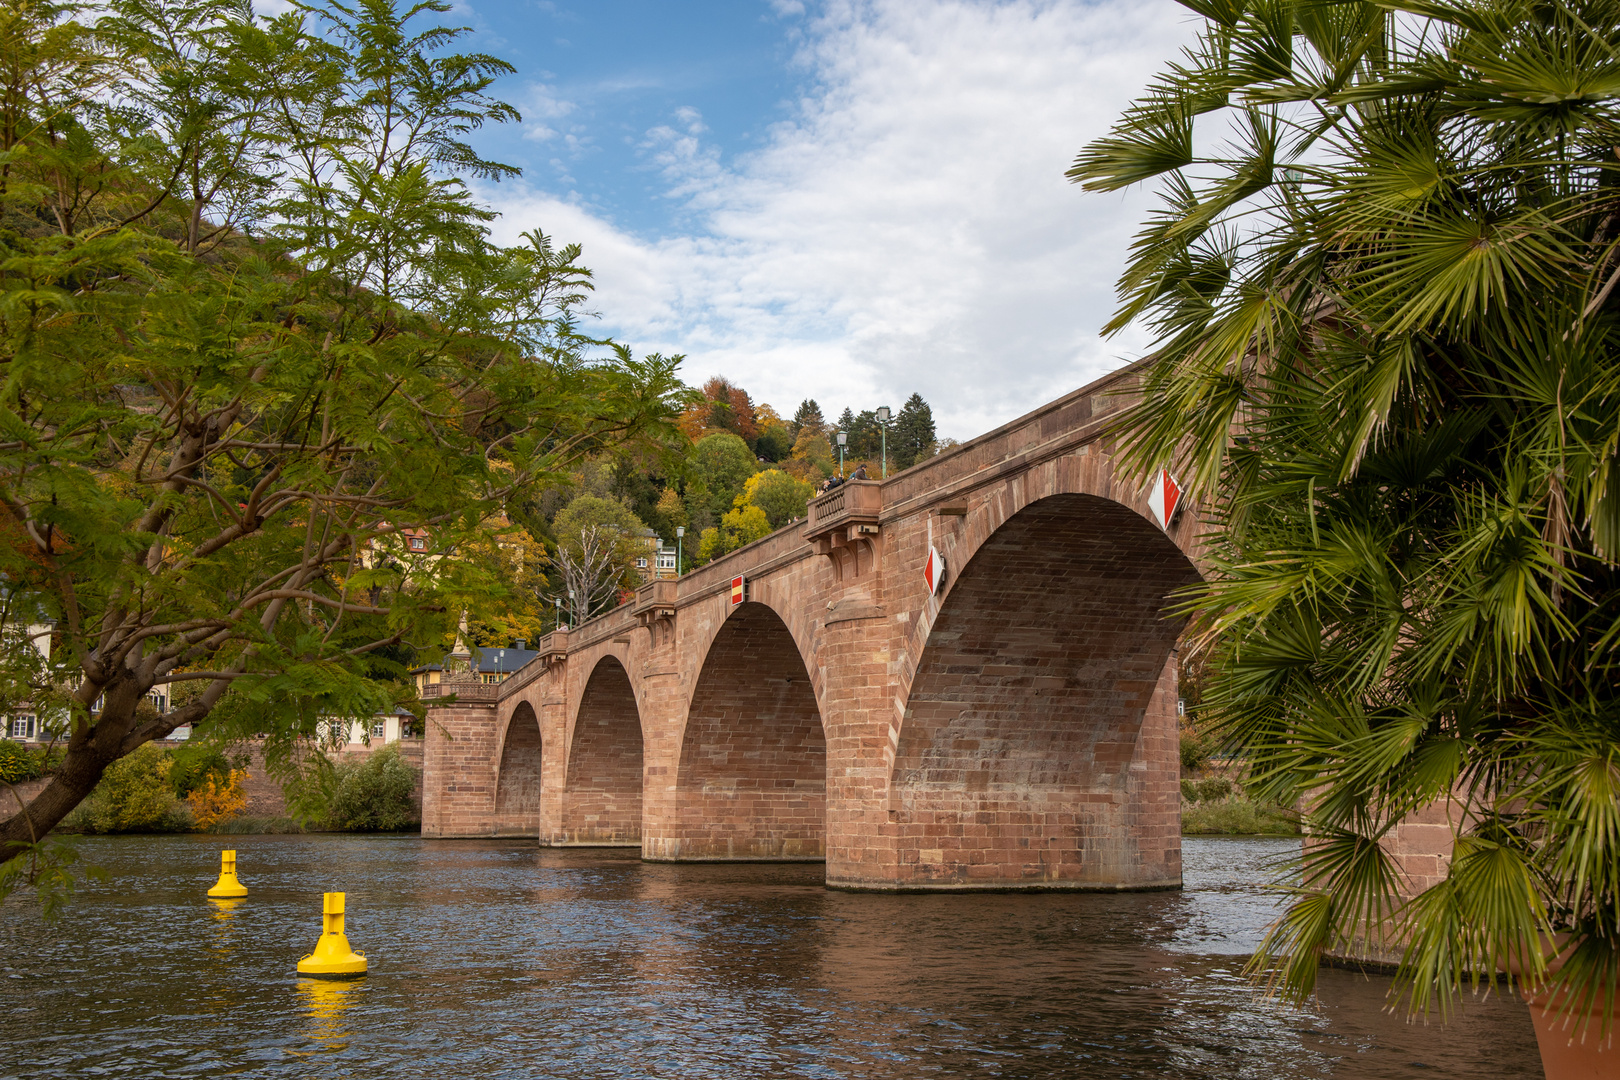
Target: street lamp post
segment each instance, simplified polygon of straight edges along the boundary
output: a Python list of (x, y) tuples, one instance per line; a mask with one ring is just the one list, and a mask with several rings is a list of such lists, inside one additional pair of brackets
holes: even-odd
[(891, 411), (889, 407), (885, 406), (876, 409), (876, 418), (879, 422), (881, 431), (882, 459), (882, 477), (886, 479), (887, 472), (886, 427), (891, 418)]
[(685, 526), (677, 526), (676, 532), (677, 536), (677, 561), (676, 574), (677, 578), (681, 575), (683, 562), (683, 539), (685, 530)]
[(554, 629), (560, 628), (561, 624), (561, 616), (560, 612), (561, 602), (561, 596), (553, 597), (554, 603)]
[(847, 432), (841, 431), (837, 433), (837, 441), (839, 449), (839, 474), (841, 480), (844, 476), (844, 460), (845, 448), (847, 440)]

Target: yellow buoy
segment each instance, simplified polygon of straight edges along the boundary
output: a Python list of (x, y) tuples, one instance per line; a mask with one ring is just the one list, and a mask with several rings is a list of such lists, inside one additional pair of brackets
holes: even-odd
[(224, 849), (221, 853), (221, 871), (218, 881), (206, 894), (212, 898), (238, 898), (247, 896), (247, 891), (236, 877), (236, 851)]
[(297, 967), (298, 974), (319, 978), (351, 978), (366, 974), (367, 962), (364, 955), (352, 951), (344, 932), (345, 892), (329, 892), (324, 894), (323, 913), (323, 931), (313, 952), (299, 961)]

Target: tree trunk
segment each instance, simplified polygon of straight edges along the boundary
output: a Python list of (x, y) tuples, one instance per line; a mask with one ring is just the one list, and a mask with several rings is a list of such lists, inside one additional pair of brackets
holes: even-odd
[[(31, 802), (0, 823), (0, 863), (14, 856), (16, 846), (39, 841), (91, 793), (109, 765), (129, 751), (122, 744), (134, 721), (134, 702), (109, 701), (94, 726), (74, 733), (61, 766), (48, 784)], [(112, 714), (115, 710), (124, 714), (122, 723)]]

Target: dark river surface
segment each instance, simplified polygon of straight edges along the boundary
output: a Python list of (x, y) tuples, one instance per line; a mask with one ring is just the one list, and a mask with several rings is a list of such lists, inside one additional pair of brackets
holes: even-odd
[[(1319, 1006), (1298, 1010), (1257, 996), (1240, 973), (1272, 912), (1263, 867), (1288, 841), (1187, 839), (1185, 891), (1141, 894), (850, 894), (823, 889), (819, 864), (642, 864), (631, 850), (542, 849), (516, 841), (428, 841), (416, 837), (113, 837), (84, 841), (85, 858), (111, 875), (85, 889), (62, 923), (47, 929), (18, 897), (0, 908), (0, 1077), (271, 1077), (844, 1078), (983, 1077), (1228, 1078), (1540, 1077), (1527, 1009), (1513, 998), (1474, 1000), (1448, 1023), (1414, 1024), (1382, 1011), (1389, 980), (1324, 970)], [(367, 979), (342, 985), (297, 979), (294, 965), (316, 943), (323, 890), (347, 891), (349, 940), (371, 960)], [(235, 842), (248, 899), (226, 910), (206, 902), (222, 843)]]

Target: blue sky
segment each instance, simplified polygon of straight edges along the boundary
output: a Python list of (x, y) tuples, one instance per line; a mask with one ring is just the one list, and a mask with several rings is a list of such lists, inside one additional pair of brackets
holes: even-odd
[(476, 47), (503, 57), (520, 71), (500, 88), (524, 106), (524, 137), (513, 139), (511, 130), (496, 130), (481, 140), (486, 151), (524, 168), (528, 181), (591, 206), (621, 227), (651, 238), (691, 224), (682, 199), (670, 196), (656, 159), (657, 141), (648, 134), (673, 123), (683, 130), (700, 116), (706, 144), (728, 159), (768, 138), (770, 125), (789, 118), (807, 73), (792, 68), (804, 21), (789, 8), (780, 13), (762, 0), (719, 0), (689, 3), (636, 0), (489, 0), (457, 8), (476, 30)]
[(808, 396), (827, 412), (899, 404), (915, 390), (933, 404), (941, 435), (966, 439), (1005, 422), (1138, 356), (1150, 344), (1136, 331), (1100, 340), (1130, 236), (1151, 204), (1149, 194), (1085, 195), (1061, 177), (1081, 145), (1105, 128), (1192, 32), (1192, 18), (1171, 0), (537, 0), (458, 0), (452, 17), (475, 28), (465, 46), (507, 58), (519, 71), (499, 87), (525, 120), (480, 136), (484, 152), (525, 168), (522, 180), (477, 189), (503, 215), (494, 232), (505, 243), (532, 227), (584, 247), (584, 262), (596, 272), (596, 328), (644, 352), (682, 353), (689, 383), (724, 374), (785, 414)]

